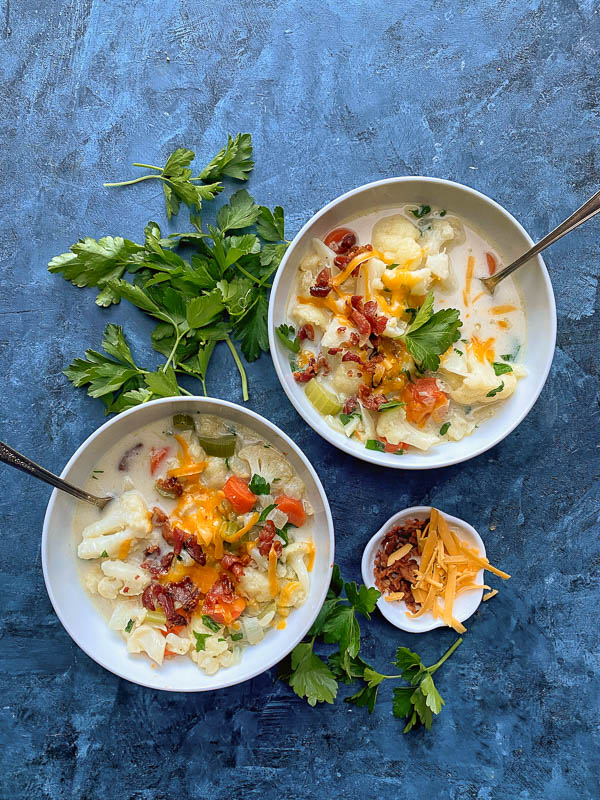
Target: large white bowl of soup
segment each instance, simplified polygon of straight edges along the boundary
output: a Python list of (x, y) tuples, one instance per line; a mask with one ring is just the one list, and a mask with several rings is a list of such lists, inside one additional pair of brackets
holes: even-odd
[(258, 414), (222, 400), (181, 397), (157, 400), (132, 409), (105, 423), (80, 446), (63, 471), (61, 476), (98, 496), (114, 496), (103, 511), (54, 490), (47, 509), (42, 536), (42, 561), (47, 590), (57, 615), (72, 638), (95, 661), (121, 677), (149, 687), (173, 691), (201, 691), (225, 687), (252, 678), (281, 661), (306, 634), (321, 608), (330, 582), (334, 548), (333, 522), (325, 492), (310, 462), (287, 435)]
[(380, 181), (357, 188), (330, 203), (307, 222), (289, 247), (272, 286), (269, 311), (269, 333), (272, 357), (281, 385), (298, 412), (319, 434), (340, 449), (369, 462), (401, 469), (428, 469), (462, 462), (488, 450), (507, 436), (522, 421), (536, 401), (548, 375), (555, 347), (556, 313), (552, 288), (545, 265), (539, 256), (513, 276), (503, 280), (492, 296), (479, 280), (502, 268), (531, 246), (532, 241), (522, 226), (497, 203), (469, 187), (436, 178), (408, 177)]

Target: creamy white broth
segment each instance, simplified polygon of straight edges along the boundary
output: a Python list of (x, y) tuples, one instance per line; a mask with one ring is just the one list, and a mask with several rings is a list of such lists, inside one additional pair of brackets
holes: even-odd
[[(151, 517), (154, 506), (162, 509), (171, 524), (194, 536), (208, 558), (204, 566), (193, 560), (185, 545), (164, 575), (154, 575), (142, 567), (148, 547), (159, 546), (161, 557), (172, 552), (174, 547), (165, 540), (161, 526), (148, 521), (148, 532), (140, 522), (129, 547), (116, 551), (92, 540), (93, 557), (84, 549), (84, 558), (77, 557), (80, 578), (98, 612), (123, 636), (130, 652), (147, 654), (160, 665), (167, 645), (169, 655), (189, 655), (208, 675), (239, 661), (244, 647), (257, 643), (266, 635), (276, 636), (293, 609), (303, 604), (308, 592), (308, 573), (315, 555), (312, 540), (312, 509), (304, 496), (304, 486), (283, 454), (247, 427), (211, 416), (194, 414), (195, 430), (177, 430), (168, 417), (129, 434), (102, 457), (90, 475), (85, 488), (96, 495), (115, 494), (115, 499), (102, 511), (81, 503), (73, 523), (73, 540), (75, 555), (87, 546), (83, 537), (95, 524), (120, 513), (120, 504), (129, 498)], [(154, 620), (142, 603), (143, 590), (147, 585), (176, 583), (189, 577), (200, 591), (198, 605), (184, 614), (188, 623), (174, 635), (164, 621)], [(270, 556), (261, 555), (256, 546), (265, 521), (251, 523), (267, 505), (280, 501), (283, 494), (299, 501), (307, 516), (301, 527), (285, 527), (288, 517), (276, 507), (265, 518), (273, 521), (280, 555), (276, 558), (276, 593), (266, 590)], [(238, 514), (225, 499), (225, 512), (221, 511), (224, 483), (235, 474), (248, 484), (257, 463), (272, 473), (270, 494), (258, 495), (253, 510)], [(206, 596), (223, 574), (233, 581), (236, 596), (246, 603), (240, 616), (208, 627), (204, 616)], [(182, 450), (172, 433), (182, 436), (189, 448), (193, 463), (205, 463), (203, 472), (178, 479), (185, 488), (180, 498), (163, 497), (156, 489), (156, 480), (167, 478), (168, 471), (182, 469)], [(234, 433), (236, 437), (234, 455), (226, 459), (208, 455), (199, 444), (198, 433), (211, 437)], [(236, 577), (221, 564), (220, 552), (248, 557), (242, 576)], [(151, 449), (169, 449), (153, 475), (150, 471)], [(184, 512), (184, 499), (191, 508), (215, 507), (206, 518)], [(135, 642), (149, 625), (153, 628), (147, 649)], [(226, 537), (247, 525), (251, 526), (238, 542), (228, 543)], [(194, 632), (204, 638), (204, 649), (197, 652)], [(126, 452), (132, 451), (125, 469), (118, 469)], [(109, 541), (111, 534), (102, 534), (98, 541)], [(127, 571), (130, 577), (122, 578), (121, 570)], [(110, 572), (116, 570), (120, 577), (111, 577)]]
[[(418, 452), (447, 441), (461, 439), (494, 413), (515, 388), (516, 380), (526, 375), (521, 363), (526, 343), (526, 321), (524, 303), (515, 281), (510, 277), (500, 284), (492, 298), (477, 278), (489, 275), (486, 253), (493, 257), (499, 270), (503, 264), (499, 253), (474, 227), (447, 211), (434, 208), (419, 220), (410, 212), (418, 206), (408, 204), (399, 208), (385, 208), (347, 220), (340, 226), (350, 229), (357, 237), (357, 245), (372, 244), (374, 227), (382, 220), (398, 215), (424, 232), (416, 240), (428, 247), (428, 227), (446, 222), (454, 227), (454, 237), (430, 254), (442, 253), (448, 256), (448, 278), (434, 280), (428, 288), (434, 294), (434, 311), (452, 307), (459, 311), (462, 323), (459, 340), (442, 357), (439, 371), (424, 374), (436, 378), (438, 387), (451, 396), (444, 416), (436, 415), (418, 425), (418, 431), (408, 443), (411, 450)], [(318, 373), (317, 381), (343, 404), (351, 395), (350, 388), (339, 384), (339, 356), (329, 356), (328, 348), (320, 346), (324, 328), (316, 324), (314, 341), (302, 341), (302, 349), (315, 355), (324, 354), (331, 368), (330, 374)], [(290, 295), (288, 310), (289, 320), (300, 330), (305, 312), (297, 298), (308, 295), (307, 281), (302, 272), (318, 253), (322, 266), (327, 266), (322, 243), (317, 248), (314, 243), (301, 262), (297, 280)], [(364, 414), (361, 423), (341, 424), (338, 414), (323, 414), (331, 427), (364, 443), (370, 439), (378, 439), (377, 425), (381, 418), (375, 413)], [(472, 392), (462, 388), (462, 383), (476, 384), (471, 372), (475, 342), (488, 343), (481, 368), (490, 391), (500, 387), (497, 400), (481, 392)], [(350, 294), (363, 294), (364, 278), (353, 281), (344, 282), (340, 287)], [(491, 361), (509, 365), (512, 370), (508, 379), (501, 373), (495, 381)], [(399, 271), (418, 271), (426, 265), (426, 255), (416, 267), (400, 264)], [(469, 293), (465, 294), (469, 256), (474, 263)], [(377, 299), (380, 313), (392, 319), (379, 295)], [(417, 308), (424, 300), (424, 292), (415, 298)], [(331, 270), (333, 279), (340, 270), (334, 265)], [(455, 363), (460, 352), (464, 361), (462, 365)], [(458, 377), (451, 371), (457, 367), (461, 373)], [(404, 412), (395, 410), (395, 417), (400, 418)], [(386, 400), (399, 399), (386, 393)], [(417, 369), (416, 378), (424, 377)], [(405, 326), (411, 321), (407, 316)]]

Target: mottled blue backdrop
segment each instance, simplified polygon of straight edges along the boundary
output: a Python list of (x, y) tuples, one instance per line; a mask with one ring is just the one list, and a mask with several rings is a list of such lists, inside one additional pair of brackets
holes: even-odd
[[(0, 22), (2, 83), (0, 271), (1, 437), (57, 472), (82, 440), (103, 422), (103, 407), (69, 385), (60, 371), (87, 346), (98, 346), (107, 320), (125, 324), (139, 359), (153, 364), (148, 321), (127, 305), (104, 312), (93, 305), (93, 295), (46, 273), (46, 262), (82, 235), (122, 234), (138, 240), (148, 218), (163, 219), (160, 192), (148, 184), (122, 191), (102, 189), (102, 181), (132, 176), (131, 161), (159, 162), (175, 146), (185, 145), (208, 156), (221, 146), (227, 131), (253, 133), (257, 165), (250, 187), (261, 203), (284, 205), (291, 235), (323, 204), (349, 188), (377, 178), (408, 174), (437, 175), (470, 184), (507, 206), (535, 237), (544, 233), (598, 188), (599, 12), (594, 0), (386, 1), (152, 0), (1, 0)], [(394, 510), (410, 504), (431, 503), (469, 519), (484, 537), (490, 556), (515, 576), (470, 622), (464, 644), (436, 677), (447, 704), (432, 731), (403, 735), (391, 712), (391, 687), (385, 687), (373, 716), (343, 703), (312, 710), (269, 674), (217, 694), (186, 696), (155, 692), (121, 681), (98, 666), (72, 643), (52, 611), (42, 579), (38, 542), (49, 489), (17, 473), (1, 468), (0, 794), (2, 798), (130, 798), (134, 800), (363, 797), (385, 800), (404, 796), (464, 800), (597, 798), (600, 761), (598, 616), (600, 564), (598, 513), (598, 222), (592, 222), (548, 252), (559, 313), (558, 347), (548, 384), (527, 420), (503, 444), (465, 465), (427, 473), (387, 472), (337, 452), (303, 424), (279, 387), (267, 355), (250, 368), (250, 407), (268, 416), (295, 438), (317, 467), (330, 497), (337, 530), (338, 560), (346, 576), (357, 580), (363, 543)], [(364, 631), (366, 654), (384, 671), (398, 643), (414, 646), (431, 662), (455, 639), (451, 631), (405, 636), (377, 616)], [(218, 396), (240, 402), (240, 387), (226, 350), (220, 350), (209, 373), (210, 389)]]

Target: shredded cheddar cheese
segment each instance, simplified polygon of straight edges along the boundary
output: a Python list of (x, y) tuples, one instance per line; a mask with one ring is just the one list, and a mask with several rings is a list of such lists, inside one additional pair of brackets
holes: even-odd
[(470, 302), (471, 285), (472, 281), (475, 263), (474, 257), (472, 255), (468, 257), (467, 264), (466, 276), (465, 281), (465, 286), (463, 290), (463, 301), (465, 306), (469, 306)]
[(491, 307), (490, 313), (496, 315), (500, 315), (512, 312), (517, 310), (516, 306), (508, 304), (503, 304), (505, 305), (500, 305)]
[(119, 548), (118, 555), (118, 560), (122, 560), (126, 559), (129, 553), (131, 545), (132, 539), (127, 539), (122, 542)]
[(244, 535), (258, 522), (260, 515), (258, 512), (254, 512), (246, 524), (241, 528), (237, 532), (230, 536), (223, 535), (223, 537), (227, 542), (232, 543), (236, 542)]
[(387, 264), (392, 263), (379, 251), (373, 250), (361, 253), (360, 253), (353, 258), (344, 269), (332, 278), (331, 282), (333, 286), (338, 286), (348, 279), (354, 270), (364, 262), (369, 260), (372, 258), (377, 258)]
[[(425, 535), (418, 538), (417, 546), (420, 556), (420, 562), (417, 572), (417, 579), (412, 588), (413, 598), (422, 606), (414, 613), (407, 611), (407, 616), (414, 618), (421, 616), (429, 611), (437, 618), (442, 619), (445, 625), (454, 628), (459, 634), (466, 630), (463, 624), (456, 619), (454, 610), (456, 598), (464, 592), (476, 589), (490, 588), (477, 582), (477, 575), (481, 569), (485, 569), (506, 580), (510, 578), (508, 574), (491, 565), (488, 560), (480, 555), (477, 550), (458, 537), (456, 533), (450, 529), (445, 518), (438, 510), (433, 508)], [(407, 555), (406, 545), (389, 556), (390, 559), (400, 553)]]
[(276, 574), (277, 560), (277, 554), (275, 548), (272, 546), (269, 552), (268, 563), (268, 568), (269, 590), (272, 598), (278, 594), (278, 587)]

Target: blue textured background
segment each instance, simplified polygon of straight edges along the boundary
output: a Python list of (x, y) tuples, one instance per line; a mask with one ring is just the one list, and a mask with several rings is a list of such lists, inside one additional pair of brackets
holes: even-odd
[[(125, 323), (139, 360), (154, 363), (147, 320), (126, 304), (106, 312), (95, 308), (92, 295), (46, 273), (46, 262), (82, 235), (123, 234), (138, 240), (148, 218), (162, 219), (162, 199), (153, 186), (107, 191), (100, 184), (135, 174), (131, 161), (159, 162), (175, 146), (186, 145), (209, 157), (229, 132), (251, 131), (258, 165), (249, 188), (260, 202), (285, 206), (289, 234), (333, 196), (367, 181), (392, 175), (426, 174), (456, 179), (488, 193), (513, 212), (535, 237), (541, 235), (598, 188), (599, 14), (594, 0), (393, 3), (382, 0), (154, 2), (127, 0), (2, 0), (0, 18), (2, 88), (0, 168), (3, 204), (0, 234), (1, 437), (58, 472), (79, 443), (103, 421), (103, 407), (69, 385), (60, 371), (87, 346), (98, 346), (107, 320)], [(363, 543), (394, 510), (428, 502), (469, 519), (484, 536), (491, 558), (513, 574), (513, 580), (471, 620), (464, 644), (436, 677), (447, 705), (431, 732), (404, 736), (391, 713), (391, 687), (385, 687), (373, 716), (342, 703), (312, 710), (269, 675), (213, 695), (181, 696), (155, 692), (123, 682), (96, 665), (71, 642), (52, 611), (43, 584), (38, 542), (49, 489), (5, 468), (1, 469), (0, 793), (2, 798), (129, 798), (136, 800), (361, 797), (367, 798), (428, 797), (462, 800), (597, 798), (600, 767), (598, 618), (600, 563), (598, 512), (598, 224), (594, 221), (553, 248), (546, 259), (555, 285), (559, 317), (558, 346), (549, 382), (529, 417), (505, 442), (468, 464), (426, 474), (386, 472), (339, 453), (309, 430), (284, 398), (267, 355), (250, 368), (251, 407), (279, 423), (315, 462), (329, 494), (336, 524), (339, 563), (347, 577), (357, 579)], [(405, 636), (377, 617), (363, 629), (366, 655), (384, 671), (398, 643), (414, 646), (432, 663), (455, 637), (451, 631)], [(209, 374), (213, 394), (239, 402), (241, 392), (226, 351), (220, 350)]]

